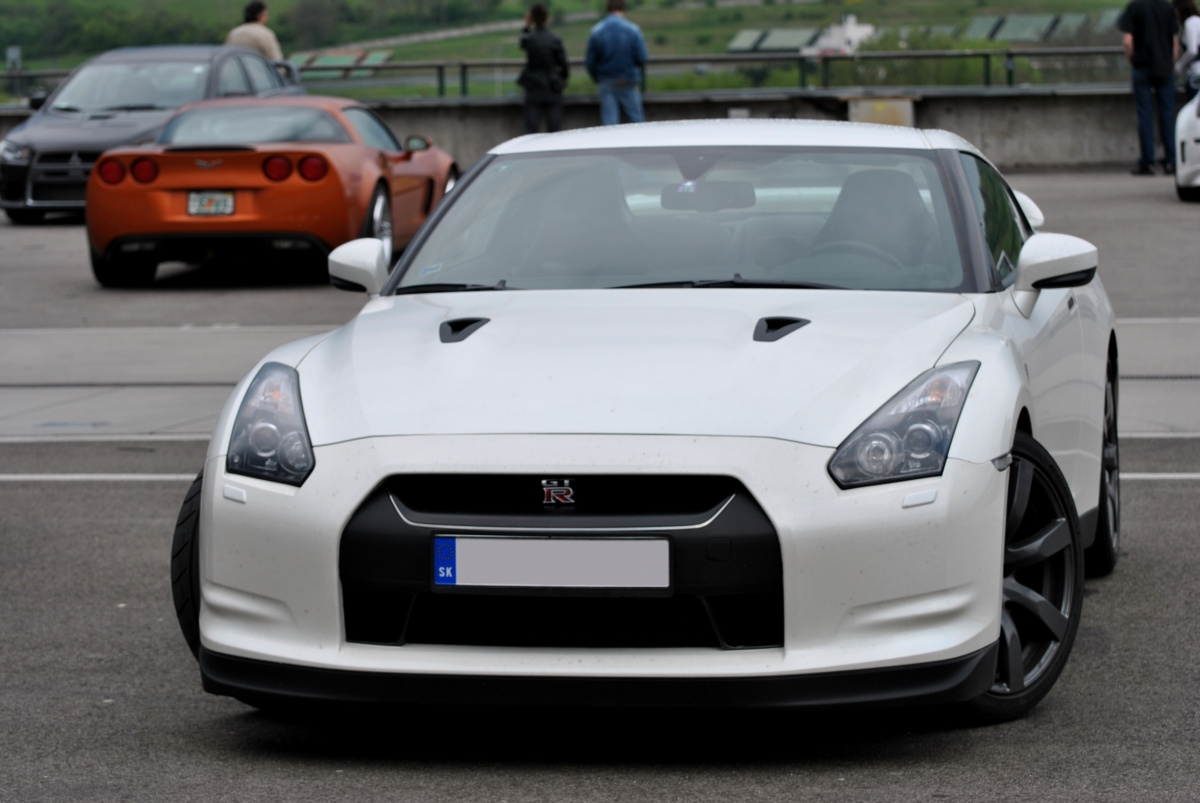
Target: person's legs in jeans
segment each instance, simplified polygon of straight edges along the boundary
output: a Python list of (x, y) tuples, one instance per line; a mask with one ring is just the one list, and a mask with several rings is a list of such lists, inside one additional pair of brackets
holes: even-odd
[(635, 123), (645, 122), (645, 117), (638, 87), (633, 82), (620, 85), (616, 89), (616, 97), (620, 106), (624, 111), (630, 122)]
[(598, 81), (598, 87), (601, 121), (602, 125), (617, 125), (620, 121), (618, 104), (615, 94), (616, 88), (613, 81)]
[(1164, 154), (1164, 166), (1169, 169), (1173, 169), (1175, 164), (1175, 89), (1173, 76), (1157, 80), (1154, 87), (1158, 106), (1160, 135)]
[(1140, 169), (1153, 170), (1155, 150), (1154, 145), (1153, 91), (1146, 71), (1135, 67), (1132, 72), (1132, 86), (1137, 116), (1137, 128), (1141, 156), (1138, 165)]

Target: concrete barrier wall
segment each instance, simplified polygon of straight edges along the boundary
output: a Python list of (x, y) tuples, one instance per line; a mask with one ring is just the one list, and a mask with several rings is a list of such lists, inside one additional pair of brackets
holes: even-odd
[[(1016, 89), (1000, 88), (965, 91), (960, 88), (902, 92), (894, 95), (912, 103), (912, 118), (918, 127), (950, 129), (970, 141), (1003, 168), (1093, 166), (1134, 163), (1137, 157), (1134, 107), (1128, 89), (1107, 87), (1090, 90)], [(510, 98), (448, 98), (436, 100), (374, 104), (376, 109), (398, 136), (422, 132), (453, 155), (464, 170), (496, 144), (524, 133), (521, 102)], [(795, 119), (848, 119), (850, 106), (894, 96), (847, 91), (650, 96), (645, 101), (649, 120), (707, 119), (737, 116)], [(599, 124), (598, 109), (593, 99), (571, 99), (564, 110), (564, 127), (580, 128)], [(0, 136), (28, 116), (24, 109), (0, 109)]]

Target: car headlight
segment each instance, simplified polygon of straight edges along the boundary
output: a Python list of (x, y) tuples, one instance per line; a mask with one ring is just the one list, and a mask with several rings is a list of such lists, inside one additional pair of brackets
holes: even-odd
[(32, 155), (32, 150), (30, 147), (18, 145), (7, 140), (0, 140), (0, 163), (19, 166), (28, 165)]
[(885, 404), (861, 425), (839, 446), (829, 464), (829, 473), (842, 489), (937, 475), (941, 475), (962, 408), (980, 363), (972, 361), (932, 369), (921, 375)]
[(298, 373), (292, 368), (279, 363), (266, 363), (250, 384), (236, 417), (227, 455), (226, 472), (301, 486), (313, 469), (315, 460), (304, 417), (300, 394)]

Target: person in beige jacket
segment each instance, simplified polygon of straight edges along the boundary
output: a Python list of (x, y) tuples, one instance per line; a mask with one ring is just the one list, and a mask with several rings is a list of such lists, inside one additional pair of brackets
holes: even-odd
[(270, 13), (265, 3), (256, 1), (246, 4), (244, 11), (244, 23), (231, 30), (225, 41), (226, 45), (242, 47), (257, 51), (270, 61), (281, 61), (283, 57), (281, 49), (275, 34), (266, 25)]

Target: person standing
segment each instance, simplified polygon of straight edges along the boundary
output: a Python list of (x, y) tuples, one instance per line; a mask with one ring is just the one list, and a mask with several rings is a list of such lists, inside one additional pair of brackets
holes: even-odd
[(243, 10), (244, 23), (232, 29), (226, 37), (225, 44), (257, 51), (270, 61), (283, 61), (283, 55), (275, 34), (266, 25), (270, 14), (265, 3), (255, 1), (247, 4)]
[(1179, 26), (1176, 12), (1166, 0), (1130, 0), (1118, 21), (1118, 28), (1122, 31), (1124, 52), (1132, 67), (1132, 85), (1137, 117), (1140, 157), (1133, 171), (1134, 175), (1152, 175), (1154, 171), (1154, 107), (1157, 100), (1159, 122), (1159, 131), (1164, 153), (1163, 162), (1164, 173), (1172, 174), (1175, 168), (1174, 147), (1174, 66), (1178, 56), (1178, 36)]
[(544, 117), (547, 132), (553, 133), (561, 129), (563, 102), (563, 91), (569, 78), (569, 66), (561, 39), (546, 27), (548, 12), (545, 4), (538, 2), (532, 6), (526, 16), (524, 31), (519, 44), (526, 53), (526, 65), (516, 82), (525, 89), (524, 113), (526, 134), (538, 133)]
[(585, 62), (588, 73), (598, 86), (601, 121), (603, 125), (619, 124), (622, 109), (631, 122), (645, 122), (645, 117), (639, 90), (640, 74), (648, 58), (645, 40), (639, 27), (625, 18), (626, 0), (607, 0), (606, 10), (607, 16), (592, 28), (587, 42)]
[(1192, 85), (1192, 80), (1200, 81), (1200, 11), (1193, 0), (1172, 0), (1181, 26), (1181, 50), (1183, 51), (1175, 65), (1175, 70), (1183, 76), (1185, 83), (1186, 100), (1190, 102), (1200, 90)]

